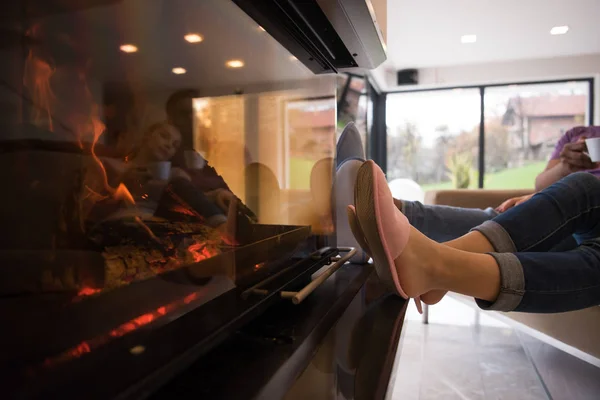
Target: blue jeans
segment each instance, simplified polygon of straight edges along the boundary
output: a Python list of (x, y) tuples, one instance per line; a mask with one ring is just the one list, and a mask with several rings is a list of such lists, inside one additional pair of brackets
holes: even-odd
[[(440, 242), (446, 242), (457, 238), (467, 233), (475, 227), (499, 215), (499, 213), (492, 208), (481, 209), (471, 208), (466, 208), (438, 205), (425, 205), (419, 202), (401, 200), (402, 211), (412, 225), (421, 232), (431, 239)], [(577, 244), (572, 236), (569, 236), (561, 242), (555, 245), (550, 251), (556, 252), (570, 250), (576, 247)]]
[(436, 205), (424, 205), (418, 202), (406, 201), (401, 201), (403, 213), (414, 227), (431, 239), (439, 242), (443, 242), (455, 239), (469, 232), (472, 228), (492, 219), (498, 215), (498, 212), (491, 208), (484, 209), (464, 208)]
[[(475, 228), (489, 240), (496, 252), (490, 253), (496, 260), (500, 269), (501, 281), (500, 295), (493, 303), (477, 299), (478, 305), (483, 309), (540, 313), (564, 312), (600, 305), (600, 179), (589, 173), (581, 172), (570, 175), (535, 195), (528, 201), (501, 214)], [(548, 252), (570, 236), (576, 239), (577, 247), (569, 251)]]

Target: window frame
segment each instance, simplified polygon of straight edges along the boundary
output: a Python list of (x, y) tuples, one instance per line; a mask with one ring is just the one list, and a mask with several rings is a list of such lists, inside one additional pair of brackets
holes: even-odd
[(383, 171), (387, 172), (387, 138), (386, 115), (386, 105), (387, 95), (391, 94), (444, 91), (458, 89), (478, 89), (480, 97), (480, 105), (479, 138), (478, 144), (479, 148), (478, 177), (479, 175), (478, 188), (484, 189), (485, 171), (485, 92), (487, 88), (534, 85), (539, 84), (548, 84), (582, 82), (587, 83), (588, 87), (588, 108), (586, 124), (588, 126), (593, 125), (594, 117), (594, 107), (595, 101), (594, 97), (595, 77), (581, 77), (579, 78), (524, 81), (505, 82), (497, 83), (466, 85), (444, 86), (429, 88), (413, 88), (402, 90), (381, 91), (373, 84), (373, 80), (369, 80), (369, 84), (373, 85), (374, 89), (373, 131), (371, 137), (372, 158), (377, 164), (381, 166)]

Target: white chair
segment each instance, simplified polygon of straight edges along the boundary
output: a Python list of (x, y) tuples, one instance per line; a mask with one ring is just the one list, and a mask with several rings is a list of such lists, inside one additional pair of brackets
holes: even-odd
[(421, 188), (419, 184), (410, 179), (395, 179), (388, 183), (389, 187), (394, 198), (402, 200), (415, 201), (424, 202), (425, 193)]

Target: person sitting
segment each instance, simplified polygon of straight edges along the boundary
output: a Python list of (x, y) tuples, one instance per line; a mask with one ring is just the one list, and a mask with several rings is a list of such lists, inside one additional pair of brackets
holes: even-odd
[[(197, 190), (202, 191), (219, 205), (224, 211), (228, 210), (231, 201), (235, 201), (241, 213), (250, 220), (256, 222), (256, 216), (233, 192), (222, 176), (209, 163), (200, 153), (195, 150), (193, 145), (194, 133), (193, 123), (194, 119), (193, 108), (193, 99), (201, 96), (196, 89), (185, 89), (177, 91), (169, 96), (165, 106), (168, 122), (179, 130), (182, 140), (182, 144), (175, 153), (172, 160), (174, 166), (185, 172)], [(245, 166), (251, 162), (247, 149), (245, 149)]]
[[(516, 311), (534, 313), (554, 313), (582, 309), (600, 304), (600, 180), (590, 173), (578, 172), (569, 175), (534, 195), (527, 201), (502, 213), (478, 226), (459, 238), (442, 244), (428, 238), (411, 224), (395, 205), (383, 172), (374, 162), (368, 161), (360, 167), (355, 188), (356, 206), (348, 206), (348, 217), (353, 233), (363, 249), (372, 256), (378, 276), (401, 297), (420, 299), (427, 304), (435, 304), (449, 291), (474, 297), (479, 307), (485, 310)], [(576, 239), (577, 248), (562, 252), (548, 252), (556, 245), (571, 235)]]
[[(181, 145), (181, 136), (177, 128), (166, 122), (160, 122), (149, 127), (144, 135), (140, 146), (123, 160), (105, 157), (102, 161), (106, 168), (109, 184), (115, 188), (119, 183), (123, 183), (131, 195), (136, 207), (121, 208), (115, 213), (111, 213), (110, 218), (133, 217), (138, 217), (142, 219), (165, 216), (172, 217), (172, 212), (178, 206), (182, 206), (193, 213), (208, 225), (217, 229), (226, 235), (227, 241), (232, 242), (235, 235), (237, 207), (236, 201), (230, 201), (226, 213), (206, 195), (193, 186), (188, 175), (182, 170), (178, 168), (170, 168), (170, 161)], [(162, 176), (157, 176), (157, 171)]]
[(593, 138), (600, 137), (600, 126), (592, 126), (586, 127), (580, 126), (568, 130), (558, 141), (547, 165), (543, 172), (536, 177), (535, 184), (535, 190), (539, 191), (547, 187), (570, 174), (576, 172), (585, 171), (600, 177), (600, 163), (593, 163), (587, 153), (587, 148), (585, 142), (585, 138)]
[[(465, 234), (472, 228), (494, 218), (507, 210), (528, 200), (534, 195), (528, 195), (509, 199), (495, 208), (488, 208), (484, 210), (436, 205), (424, 205), (419, 202), (407, 201), (394, 199), (394, 203), (404, 214), (412, 225), (431, 239), (441, 242), (455, 239)], [(584, 140), (586, 138), (600, 137), (600, 126), (592, 126), (588, 127), (576, 127), (568, 131), (559, 139), (544, 171), (537, 176), (535, 183), (536, 192), (575, 172), (586, 171), (596, 176), (600, 176), (600, 163), (594, 163), (590, 160)], [(571, 238), (567, 238), (558, 248), (566, 249), (575, 245)]]

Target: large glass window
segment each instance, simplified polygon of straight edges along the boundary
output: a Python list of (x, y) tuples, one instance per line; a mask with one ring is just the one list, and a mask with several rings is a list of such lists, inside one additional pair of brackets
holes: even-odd
[(423, 190), (458, 187), (477, 187), (478, 145), (479, 138), (480, 98), (478, 89), (455, 89), (418, 92), (398, 93), (388, 94), (386, 105), (387, 143), (387, 176), (390, 181), (396, 179), (410, 179), (418, 183)]
[(543, 171), (558, 140), (567, 130), (579, 125), (585, 125), (588, 120), (589, 85), (586, 81), (543, 84), (511, 85), (485, 88), (485, 176), (484, 187), (492, 189), (534, 188), (536, 176)]
[[(567, 131), (575, 126), (588, 125), (591, 120), (590, 94), (591, 80), (583, 79), (572, 81), (502, 85), (436, 90), (411, 91), (387, 94), (386, 105), (387, 143), (387, 180), (411, 180), (419, 184), (423, 191), (456, 188), (477, 188), (481, 184), (479, 176), (483, 174), (483, 188), (500, 189), (534, 188), (536, 176), (543, 171), (560, 137)], [(481, 92), (484, 97), (484, 152), (480, 151)], [(479, 157), (483, 153), (483, 171)]]

